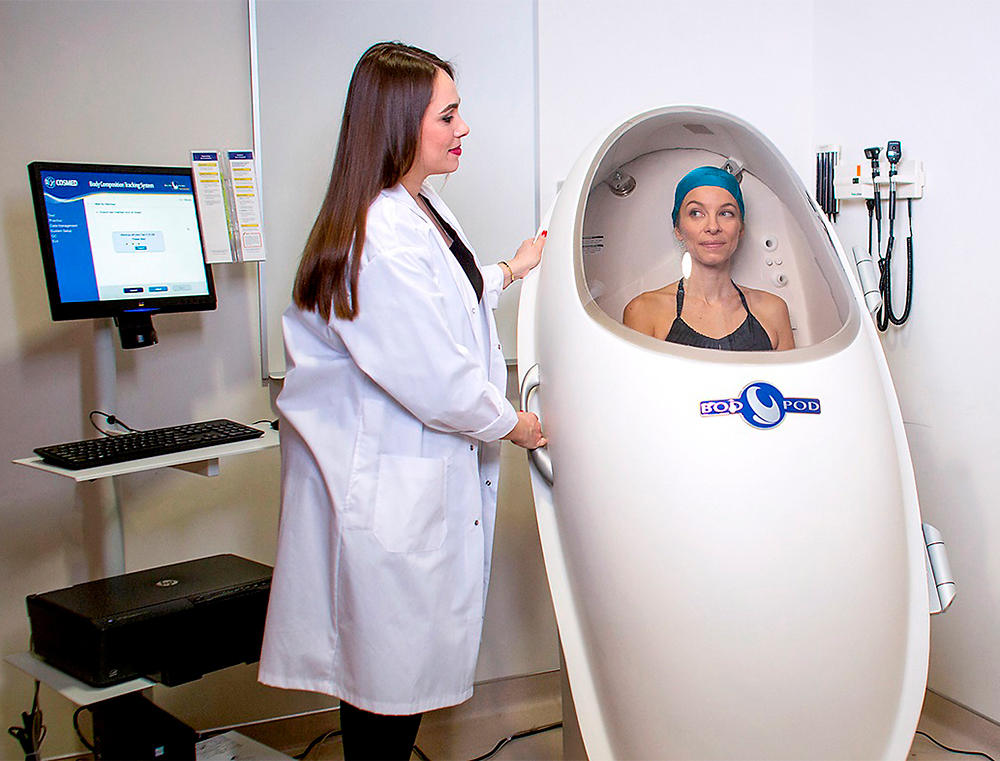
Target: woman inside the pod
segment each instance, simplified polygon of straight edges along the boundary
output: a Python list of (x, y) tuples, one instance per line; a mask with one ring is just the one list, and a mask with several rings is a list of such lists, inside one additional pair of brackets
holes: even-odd
[(787, 305), (780, 297), (765, 291), (737, 286), (731, 277), (732, 260), (745, 229), (745, 212), (743, 196), (737, 179), (723, 169), (704, 165), (689, 172), (677, 185), (672, 215), (674, 235), (690, 260), (690, 274), (678, 281), (635, 297), (624, 309), (623, 321), (626, 326), (657, 339), (690, 346), (736, 351), (786, 350), (795, 347)]

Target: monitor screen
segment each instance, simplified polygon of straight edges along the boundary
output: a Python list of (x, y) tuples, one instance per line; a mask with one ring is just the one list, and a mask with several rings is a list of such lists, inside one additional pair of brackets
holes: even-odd
[(55, 321), (147, 313), (210, 310), (217, 305), (211, 269), (205, 262), (190, 167), (159, 167), (33, 162), (28, 167), (52, 316)]

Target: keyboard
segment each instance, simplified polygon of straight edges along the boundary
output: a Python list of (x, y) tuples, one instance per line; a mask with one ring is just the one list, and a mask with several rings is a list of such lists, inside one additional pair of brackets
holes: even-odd
[(37, 448), (33, 450), (46, 462), (66, 469), (77, 470), (195, 449), (253, 439), (263, 435), (263, 430), (225, 419), (218, 419), (175, 426), (84, 440)]

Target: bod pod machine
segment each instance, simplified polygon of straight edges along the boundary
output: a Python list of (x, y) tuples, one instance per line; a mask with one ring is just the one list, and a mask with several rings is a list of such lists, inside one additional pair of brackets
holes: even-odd
[[(551, 213), (543, 262), (523, 283), (518, 330), (518, 358), (523, 403), (541, 416), (549, 451), (537, 453), (531, 476), (541, 538), (577, 720), (588, 757), (650, 759), (902, 759), (907, 757), (923, 701), (929, 648), (928, 589), (917, 496), (899, 408), (877, 334), (836, 236), (786, 160), (766, 138), (739, 118), (699, 107), (669, 107), (642, 113), (603, 134), (585, 151), (562, 186)], [(690, 169), (703, 165), (725, 166), (741, 178), (748, 225), (733, 263), (736, 283), (780, 294), (789, 307), (797, 349), (781, 352), (726, 352), (669, 344), (622, 326), (622, 308), (635, 296), (679, 279), (682, 270), (669, 219), (675, 184)]]

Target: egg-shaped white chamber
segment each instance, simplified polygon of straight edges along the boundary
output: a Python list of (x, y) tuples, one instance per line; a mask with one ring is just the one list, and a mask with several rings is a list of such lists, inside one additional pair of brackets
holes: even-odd
[[(928, 603), (920, 518), (908, 449), (885, 357), (837, 238), (790, 165), (764, 136), (733, 115), (684, 105), (644, 112), (600, 134), (571, 170), (552, 209), (543, 261), (523, 285), (518, 328), (519, 376), (529, 378), (528, 407), (539, 412), (548, 438), (552, 484), (532, 470), (532, 484), (542, 542), (580, 732), (590, 758), (903, 759), (908, 753), (923, 699), (928, 655)], [(679, 279), (682, 253), (673, 240), (670, 215), (676, 183), (690, 168), (728, 165), (741, 176), (747, 228), (734, 260), (735, 282), (779, 294), (789, 307), (797, 349), (780, 352), (727, 352), (673, 345), (632, 331), (621, 324), (623, 308), (633, 296)]]

